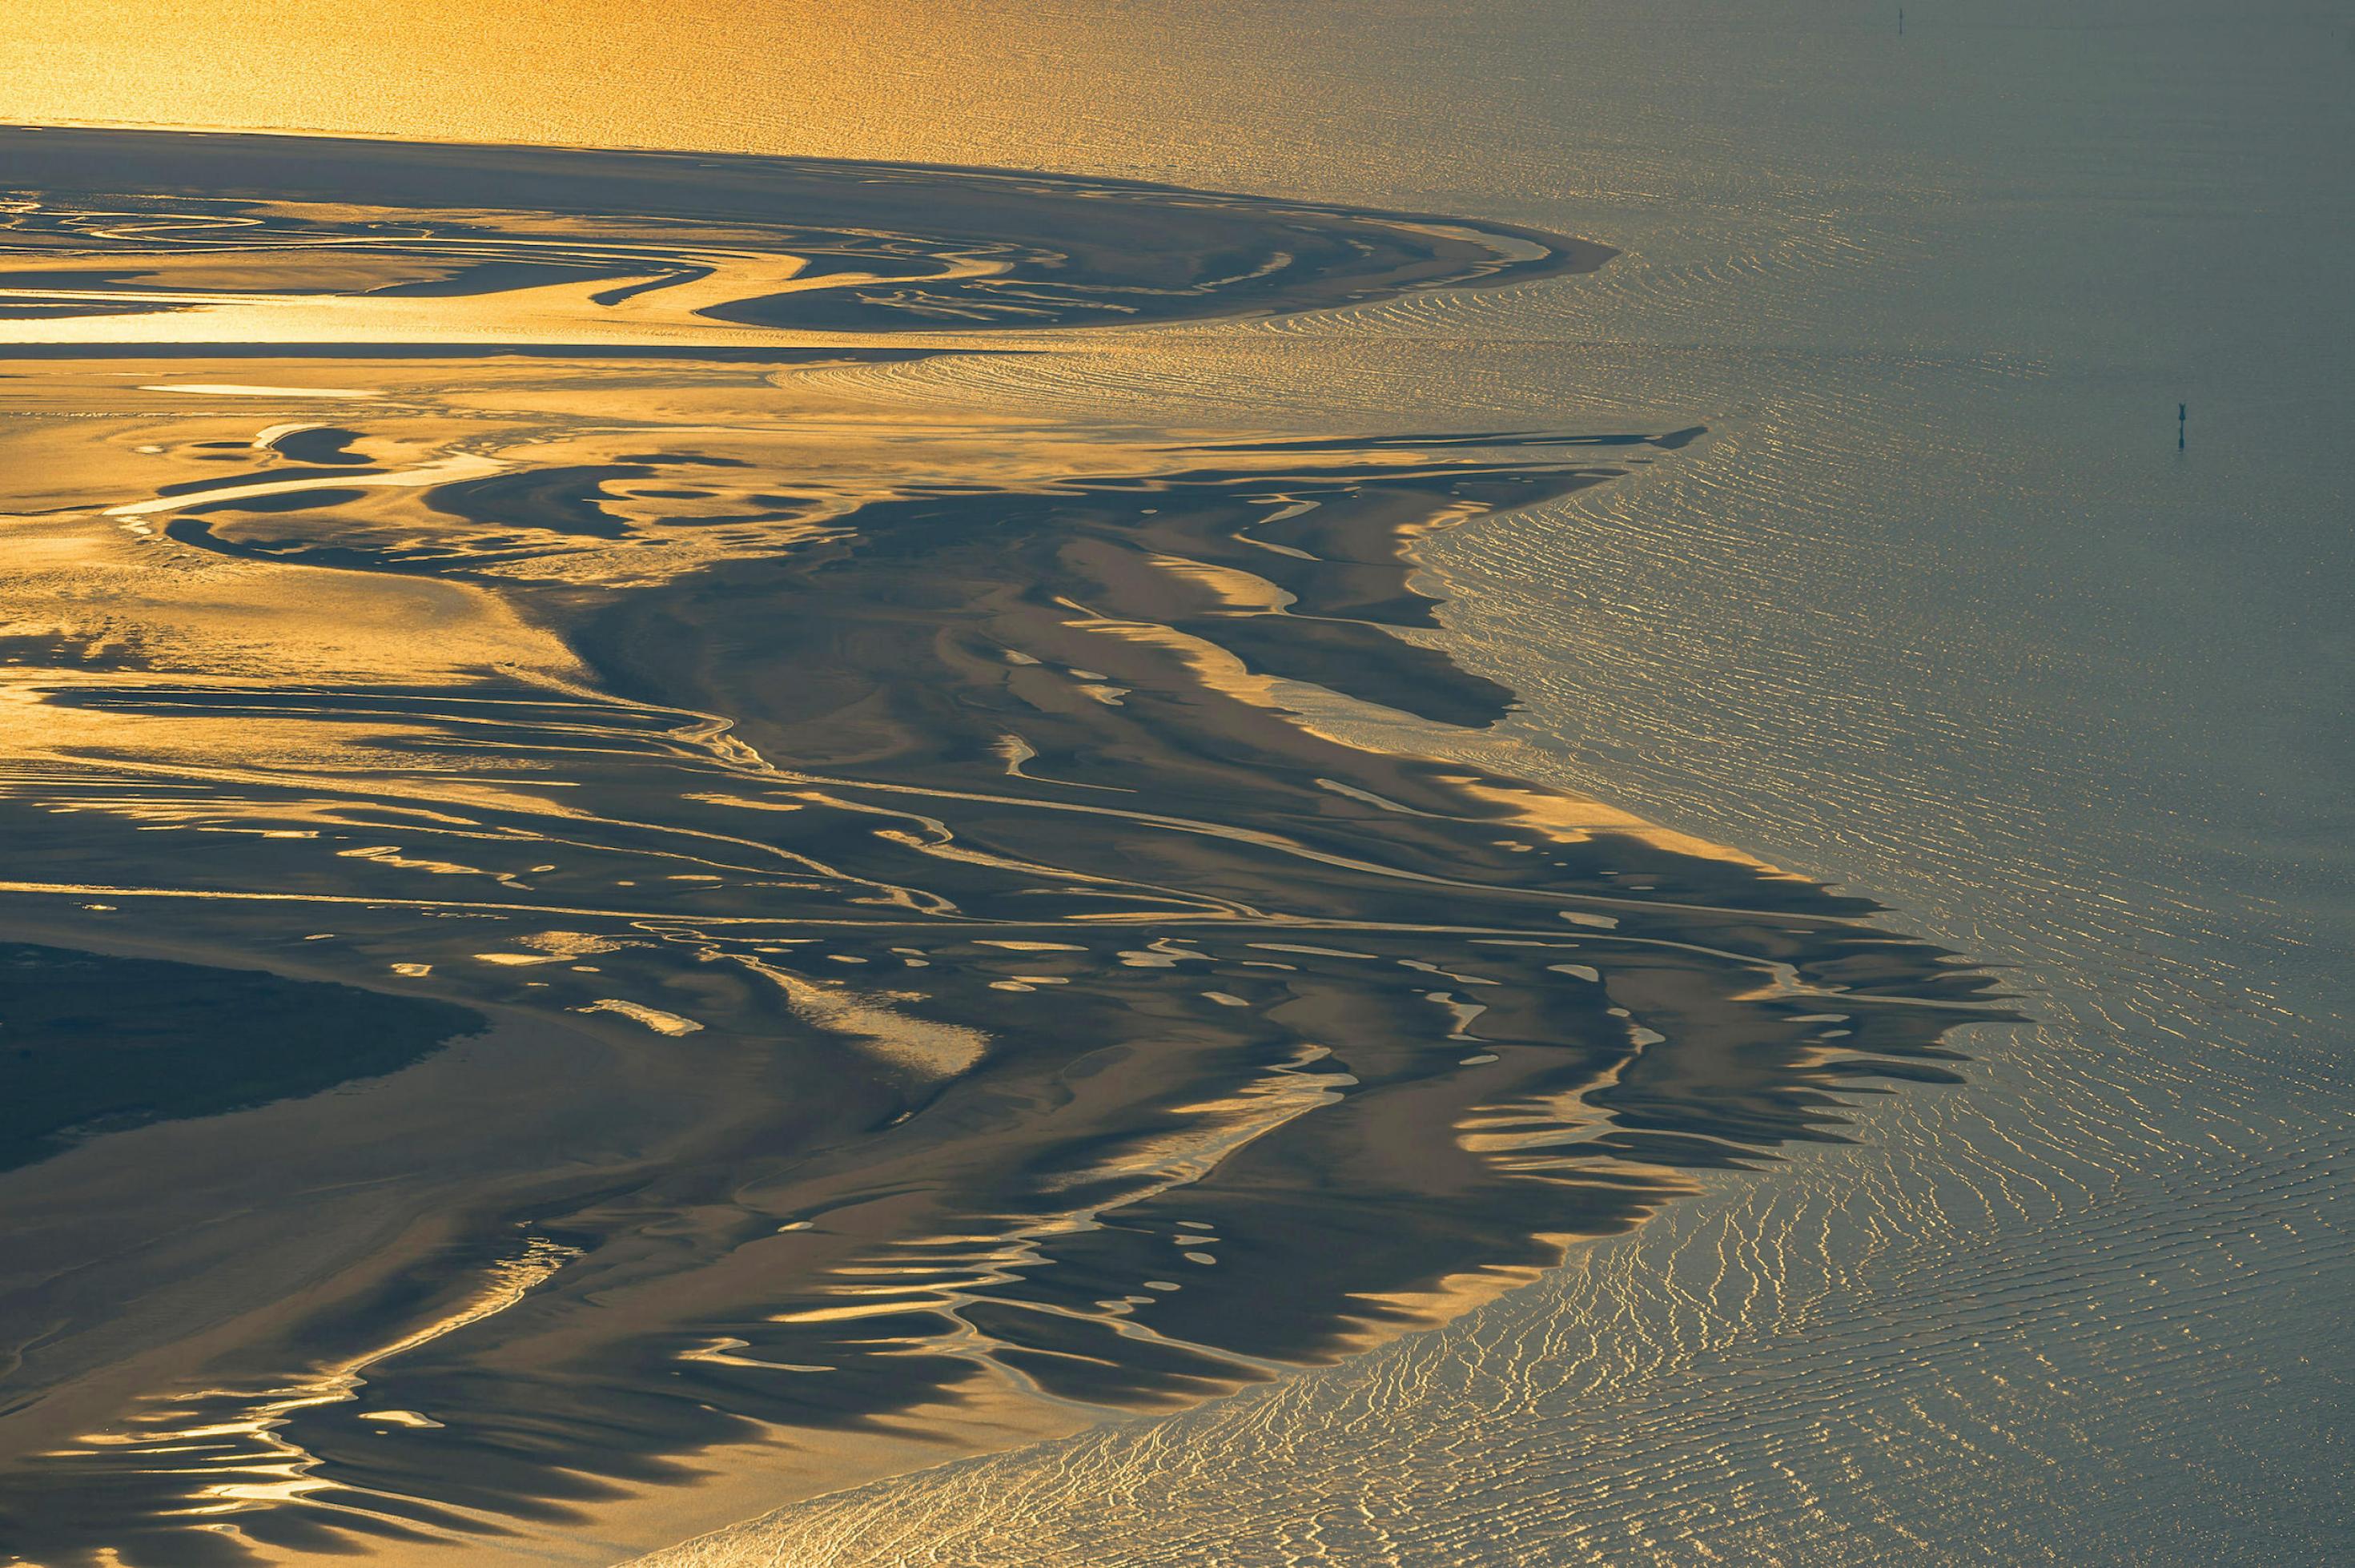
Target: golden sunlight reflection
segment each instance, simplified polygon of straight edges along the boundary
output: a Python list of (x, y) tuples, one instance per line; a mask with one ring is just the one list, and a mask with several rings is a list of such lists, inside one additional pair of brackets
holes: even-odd
[[(336, 1483), (318, 1474), (320, 1460), (282, 1435), (288, 1418), (304, 1410), (359, 1400), (368, 1369), (506, 1310), (580, 1253), (575, 1250), (537, 1236), (527, 1238), (519, 1253), (488, 1266), (470, 1297), (399, 1339), (323, 1368), (291, 1386), (260, 1391), (209, 1389), (164, 1396), (119, 1428), (81, 1436), (79, 1448), (153, 1456), (173, 1466), (206, 1465), (232, 1477), (197, 1488), (185, 1511), (191, 1517), (210, 1520), (295, 1500)], [(396, 1410), (366, 1413), (361, 1418), (421, 1430), (437, 1430), (442, 1424), (420, 1413)], [(50, 1456), (70, 1457), (72, 1449)]]
[[(751, 151), (1009, 166), (1080, 166), (1076, 158), (1039, 157), (1039, 140), (1104, 121), (1126, 122), (1142, 142), (1163, 137), (1197, 146), (1200, 126), (1170, 121), (1175, 96), (1135, 69), (1136, 16), (1060, 0), (1023, 5), (992, 0), (947, 6), (900, 0), (767, 0), (756, 6), (688, 0), (656, 8), (614, 0), (325, 0), (260, 10), (241, 0), (18, 0), (0, 37), (0, 121), (320, 131), (417, 139)], [(1238, 51), (1223, 72), (1188, 72), (1188, 94), (1220, 93), (1230, 126), (1250, 123), (1259, 96), (1288, 87), (1295, 103), (1314, 103), (1330, 88), (1278, 51)], [(1157, 28), (1156, 52), (1205, 45), (1187, 28)]]
[(0, 1167), (26, 1249), (0, 1249), (0, 1293), (46, 1314), (0, 1421), (0, 1503), (56, 1558), (175, 1563), (203, 1530), (201, 1568), (356, 1550), (421, 1562), (646, 1549), (774, 1500), (1131, 1413), (1183, 1410), (1451, 1317), (1785, 1144), (1833, 1136), (1856, 1079), (1945, 1081), (1944, 1031), (1990, 1011), (1982, 976), (1870, 926), (1869, 904), (1455, 752), (1497, 731), (1517, 699), (1450, 650), (1423, 555), (1447, 533), (1675, 462), (1700, 430), (1270, 430), (1247, 398), (1212, 419), (1091, 416), (960, 376), (1007, 358), (1119, 370), (1103, 342), (1182, 354), (1181, 323), (1230, 322), (1593, 272), (1614, 251), (1525, 229), (1043, 176), (516, 149), (0, 128), (27, 187), (0, 212), (0, 338), (13, 416), (0, 424), (0, 964), (40, 1005), (9, 1028), (51, 1051), (48, 1097)]

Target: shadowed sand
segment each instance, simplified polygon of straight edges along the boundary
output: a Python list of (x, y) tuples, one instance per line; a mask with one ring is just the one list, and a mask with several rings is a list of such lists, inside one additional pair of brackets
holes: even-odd
[[(918, 354), (1026, 351), (1031, 334), (1294, 310), (1592, 268), (1605, 249), (1483, 226), (1046, 176), (765, 161), (75, 132), (0, 133), (15, 208), (0, 293), (16, 420), (1, 436), (0, 797), (12, 848), (0, 921), (116, 976), (162, 958), (387, 997), (272, 1084), (155, 1099), (144, 1119), (1, 1177), (0, 1520), (27, 1561), (202, 1564), (333, 1551), (606, 1560), (868, 1475), (1216, 1395), (1455, 1313), (1688, 1190), (1692, 1169), (1764, 1167), (1786, 1141), (1838, 1137), (1841, 1098), (1882, 1082), (1953, 1081), (1943, 1033), (1989, 1010), (1984, 976), (1869, 924), (1871, 906), (1584, 800), (1355, 736), (1490, 725), (1513, 698), (1445, 653), (1412, 551), (1431, 533), (1670, 461), (1697, 431), (1346, 436), (1084, 424), (943, 392), (886, 396), (874, 377)], [(488, 1026), (396, 1062), (407, 1008)], [(92, 979), (89, 1009), (158, 1028), (151, 993)], [(187, 1048), (250, 1040), (259, 1021), (190, 1018)]]

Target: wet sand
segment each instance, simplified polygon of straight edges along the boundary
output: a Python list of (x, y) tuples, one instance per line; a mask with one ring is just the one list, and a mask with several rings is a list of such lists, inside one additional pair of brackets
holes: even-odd
[[(483, 1020), (464, 1009), (423, 999), (376, 997), (352, 988), (292, 982), (261, 972), (99, 956), (30, 944), (0, 944), (0, 969), (6, 976), (10, 1097), (0, 1108), (0, 1168), (32, 1163), (80, 1141), (157, 1121), (218, 1114), (398, 1071), (453, 1039), (477, 1031)], [(345, 1049), (321, 1052), (321, 1039), (343, 1039)], [(219, 1042), (210, 1050), (190, 1051), (192, 1039)]]
[[(1602, 265), (1604, 247), (1439, 220), (1006, 173), (272, 139), (0, 133), (13, 212), (0, 302), (10, 426), (0, 437), (5, 873), (0, 918), (20, 940), (374, 993), (363, 1066), (183, 1103), (0, 1178), (8, 1380), (0, 1401), (0, 1520), (24, 1561), (206, 1564), (329, 1552), (606, 1560), (894, 1467), (1224, 1394), (1447, 1317), (1674, 1200), (1699, 1169), (1764, 1168), (1792, 1141), (1837, 1139), (1848, 1097), (1954, 1080), (1946, 1030), (1998, 1014), (1984, 974), (1872, 925), (1870, 904), (1536, 784), (1347, 740), (1352, 720), (1479, 729), (1514, 700), (1444, 652), (1414, 549), (1435, 532), (1676, 460), (1700, 431), (1346, 432), (1103, 427), (952, 400), (880, 396), (869, 375), (912, 354), (1023, 353), (1028, 340), (1513, 282)], [(462, 1010), (491, 1025), (383, 1075), (402, 1007)], [(91, 1008), (155, 1027), (136, 987), (93, 987)]]

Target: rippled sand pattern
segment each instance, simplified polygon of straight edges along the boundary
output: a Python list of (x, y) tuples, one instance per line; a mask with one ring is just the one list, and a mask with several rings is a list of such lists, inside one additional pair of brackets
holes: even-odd
[[(7, 933), (120, 960), (218, 965), (432, 1003), (480, 1021), (425, 1059), (255, 1091), (233, 1115), (150, 1095), (133, 1125), (58, 1119), (50, 1156), (7, 1177), (0, 1511), (27, 1562), (204, 1564), (335, 1551), (606, 1556), (677, 1538), (786, 1495), (1270, 1384), (1451, 1317), (1706, 1186), (1758, 1180), (1790, 1147), (1836, 1140), (1852, 1096), (1955, 1079), (1946, 1031), (2001, 1013), (1980, 973), (1871, 924), (1865, 901), (1412, 740), (1491, 727), (1515, 696), (1439, 649), (1413, 551), (1455, 526), (1678, 463), (1695, 429), (1354, 434), (1271, 421), (1250, 394), (1184, 428), (1045, 414), (890, 369), (1079, 340), (1593, 270), (1609, 251), (1529, 232), (1105, 183), (840, 165), (76, 133), (11, 133), (0, 336), (11, 362), (0, 446), (0, 801), (11, 848), (0, 897)], [(89, 1005), (138, 1006), (128, 969)]]

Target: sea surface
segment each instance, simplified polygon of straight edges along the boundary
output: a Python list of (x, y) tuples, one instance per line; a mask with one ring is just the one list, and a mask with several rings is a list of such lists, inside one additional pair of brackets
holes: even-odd
[(4, 116), (1055, 169), (1066, 181), (569, 155), (12, 137), (8, 421), (12, 1007), (69, 1042), (104, 995), (172, 1038), (240, 1039), (235, 1059), (116, 1105), (66, 1071), (16, 1171), (12, 1377), (60, 1412), (0, 1472), (30, 1561), (455, 1554), (709, 1563), (2328, 1562), (2347, 1554), (2349, 904), (2350, 32), (2328, 6), (1870, 5), (975, 7), (680, 7), (549, 26), (542, 6), (468, 7), (501, 50), (420, 3), (256, 55), (204, 28), (59, 55), (56, 29), (9, 28)]

